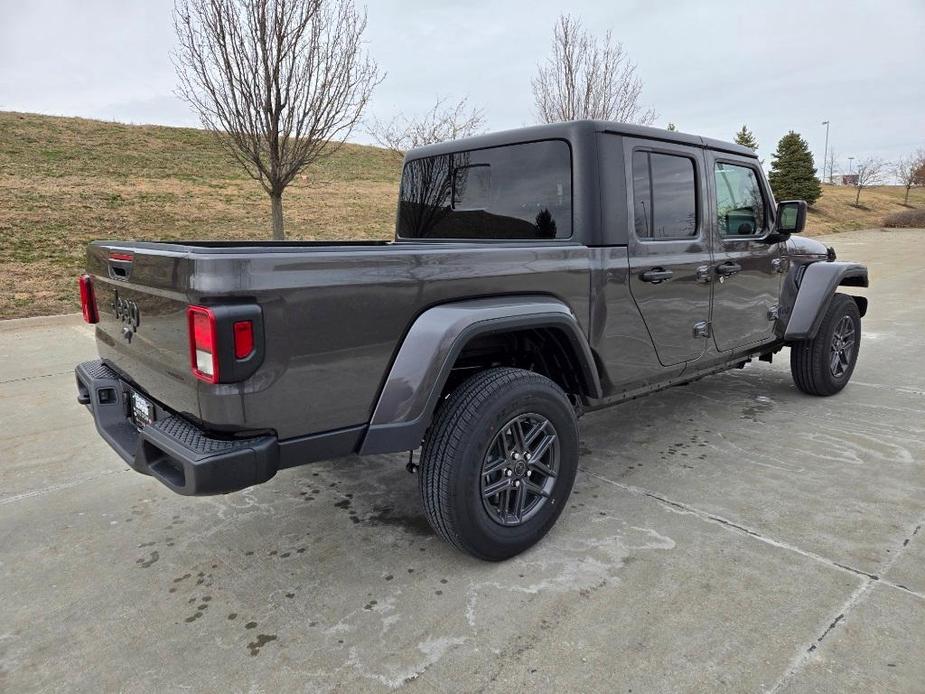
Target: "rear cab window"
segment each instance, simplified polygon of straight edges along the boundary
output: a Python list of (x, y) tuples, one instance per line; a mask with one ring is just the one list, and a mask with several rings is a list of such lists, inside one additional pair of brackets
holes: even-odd
[(564, 140), (547, 140), (439, 155), (408, 161), (404, 167), (400, 190), (397, 237), (407, 239), (468, 239), (491, 240), (562, 239), (572, 237), (572, 167), (570, 147)]

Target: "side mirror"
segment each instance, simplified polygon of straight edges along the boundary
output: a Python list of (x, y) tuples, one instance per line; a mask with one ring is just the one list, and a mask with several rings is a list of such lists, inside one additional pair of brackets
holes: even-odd
[(805, 226), (807, 211), (807, 205), (805, 201), (800, 200), (779, 202), (777, 210), (777, 226), (776, 231), (780, 234), (790, 234), (802, 232)]

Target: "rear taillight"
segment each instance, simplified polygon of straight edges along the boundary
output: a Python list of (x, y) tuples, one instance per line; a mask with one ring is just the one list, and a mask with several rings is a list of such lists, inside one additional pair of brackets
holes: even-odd
[(196, 305), (188, 306), (186, 312), (188, 325), (191, 372), (200, 380), (212, 384), (240, 382), (252, 376), (261, 365), (264, 355), (262, 312), (257, 304), (230, 304), (205, 307)]
[(208, 308), (197, 306), (188, 306), (187, 313), (190, 347), (191, 368), (194, 375), (201, 380), (213, 384), (220, 381), (216, 321), (215, 314)]
[(94, 324), (99, 322), (99, 318), (92, 278), (89, 274), (85, 274), (78, 277), (82, 314), (86, 323)]

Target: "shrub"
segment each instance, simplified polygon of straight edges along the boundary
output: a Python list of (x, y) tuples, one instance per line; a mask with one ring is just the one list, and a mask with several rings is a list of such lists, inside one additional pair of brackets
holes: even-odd
[(925, 228), (925, 208), (921, 208), (894, 213), (887, 216), (884, 220), (883, 226), (890, 228)]

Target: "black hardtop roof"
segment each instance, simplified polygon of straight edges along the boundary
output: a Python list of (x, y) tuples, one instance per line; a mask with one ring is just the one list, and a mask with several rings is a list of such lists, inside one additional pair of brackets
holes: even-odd
[(692, 146), (712, 149), (755, 158), (755, 152), (749, 148), (733, 143), (681, 132), (624, 123), (596, 120), (579, 120), (520, 128), (490, 133), (426, 146), (410, 150), (406, 154), (405, 161), (455, 152), (479, 149), (502, 145), (550, 139), (565, 139), (570, 141), (589, 134), (599, 132), (608, 132), (632, 137), (677, 143)]

